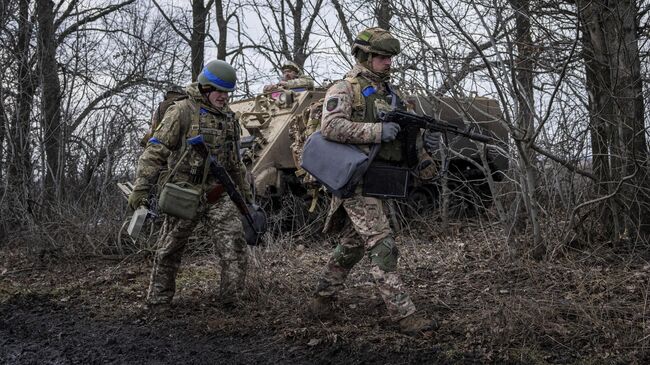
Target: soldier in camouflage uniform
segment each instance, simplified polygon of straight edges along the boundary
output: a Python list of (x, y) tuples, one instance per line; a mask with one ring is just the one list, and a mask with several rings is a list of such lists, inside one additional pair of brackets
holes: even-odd
[[(400, 52), (400, 42), (386, 30), (379, 28), (369, 28), (360, 33), (353, 44), (352, 53), (358, 62), (344, 79), (335, 83), (326, 93), (322, 117), (321, 132), (324, 137), (337, 142), (354, 144), (368, 152), (372, 144), (381, 143), (381, 148), (375, 160), (398, 166), (403, 165), (405, 157), (399, 140), (395, 140), (400, 126), (394, 123), (377, 123), (377, 110), (405, 107), (397, 89), (389, 83), (391, 58)], [(329, 228), (333, 214), (342, 206), (349, 222), (344, 229), (341, 240), (321, 275), (314, 298), (311, 303), (311, 311), (320, 318), (333, 315), (335, 295), (343, 288), (344, 282), (352, 267), (367, 254), (372, 264), (371, 273), (392, 318), (399, 323), (401, 332), (412, 334), (435, 327), (435, 322), (416, 314), (416, 309), (396, 272), (398, 260), (398, 251), (381, 199), (361, 196), (361, 187), (357, 187), (355, 195), (346, 199), (333, 197), (325, 229)]]
[(198, 223), (202, 222), (210, 232), (208, 236), (214, 240), (221, 267), (220, 297), (225, 305), (235, 304), (244, 286), (247, 266), (247, 251), (240, 214), (233, 203), (222, 190), (213, 176), (209, 174), (207, 159), (184, 142), (189, 138), (201, 135), (213, 156), (224, 166), (244, 196), (250, 201), (252, 197), (250, 186), (246, 183), (244, 166), (239, 157), (239, 126), (227, 104), (230, 92), (236, 88), (236, 71), (224, 61), (216, 60), (208, 63), (198, 77), (198, 82), (186, 86), (187, 98), (175, 102), (166, 111), (162, 120), (156, 127), (139, 160), (134, 191), (129, 197), (129, 206), (134, 209), (142, 205), (146, 205), (150, 190), (156, 183), (161, 187), (166, 182), (192, 187), (201, 193), (202, 198), (195, 219), (188, 220), (166, 215), (157, 245), (158, 249), (155, 258), (146, 300), (149, 306), (170, 304), (175, 292), (175, 281), (183, 252), (189, 237)]
[(293, 62), (288, 61), (281, 66), (282, 77), (281, 81), (276, 84), (265, 85), (263, 89), (264, 94), (284, 89), (287, 90), (292, 90), (299, 91), (310, 90), (314, 88), (314, 81), (308, 76), (303, 74), (302, 70)]

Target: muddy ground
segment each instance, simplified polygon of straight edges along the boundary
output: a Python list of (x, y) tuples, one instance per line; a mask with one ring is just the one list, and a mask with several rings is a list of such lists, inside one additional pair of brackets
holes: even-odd
[(387, 318), (384, 306), (372, 284), (366, 260), (354, 270), (338, 303), (339, 318), (326, 322), (311, 319), (304, 308), (332, 244), (327, 241), (309, 242), (280, 237), (265, 247), (253, 249), (246, 297), (237, 308), (222, 307), (217, 299), (219, 274), (216, 257), (203, 247), (187, 254), (179, 274), (177, 295), (172, 310), (151, 314), (142, 307), (152, 256), (144, 252), (130, 255), (81, 257), (64, 255), (58, 252), (19, 249), (9, 244), (3, 246), (0, 264), (0, 363), (14, 364), (104, 364), (109, 363), (186, 364), (315, 364), (500, 363), (523, 364), (611, 363), (649, 363), (650, 325), (647, 306), (650, 266), (648, 253), (637, 248), (614, 249), (605, 245), (588, 251), (568, 250), (543, 262), (511, 258), (497, 232), (458, 229), (443, 236), (420, 231), (398, 235), (402, 256), (400, 271), (420, 311), (442, 323), (437, 331), (410, 337), (397, 333), (397, 326)]

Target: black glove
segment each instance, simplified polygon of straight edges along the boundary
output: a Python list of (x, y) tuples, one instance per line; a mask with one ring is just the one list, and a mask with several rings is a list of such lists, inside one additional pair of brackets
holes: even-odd
[(395, 140), (396, 137), (400, 130), (400, 126), (396, 123), (390, 122), (382, 123), (382, 125), (381, 142), (389, 142)]
[(441, 133), (439, 132), (431, 132), (427, 131), (429, 132), (424, 133), (423, 139), (426, 150), (430, 152), (434, 152), (438, 150), (440, 148), (441, 144)]

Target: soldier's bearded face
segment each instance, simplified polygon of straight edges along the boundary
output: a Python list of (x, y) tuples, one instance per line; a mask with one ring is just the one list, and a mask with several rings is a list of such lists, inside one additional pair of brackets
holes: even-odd
[(392, 56), (377, 55), (373, 55), (371, 59), (371, 67), (374, 72), (381, 74), (386, 74), (390, 73), (392, 62)]
[(229, 93), (228, 92), (220, 91), (211, 91), (208, 95), (208, 99), (209, 101), (214, 107), (219, 109), (224, 107), (225, 106), (227, 102), (229, 97)]

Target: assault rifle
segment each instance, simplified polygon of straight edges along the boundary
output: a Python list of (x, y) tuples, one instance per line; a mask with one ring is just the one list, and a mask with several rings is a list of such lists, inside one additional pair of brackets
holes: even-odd
[[(413, 167), (417, 165), (418, 161), (418, 154), (416, 148), (416, 141), (421, 129), (436, 132), (441, 132), (446, 143), (447, 143), (447, 133), (451, 133), (484, 143), (494, 143), (491, 137), (462, 130), (457, 126), (433, 117), (421, 116), (403, 111), (396, 110), (384, 111), (378, 113), (378, 117), (379, 121), (397, 123), (400, 127), (400, 131), (397, 136), (397, 140), (401, 140), (403, 150), (406, 154), (406, 162), (409, 167)], [(464, 123), (461, 119), (460, 124), (464, 126)]]
[(391, 122), (399, 124), (401, 129), (400, 133), (405, 132), (407, 136), (412, 134), (411, 131), (419, 131), (419, 129), (423, 129), (436, 132), (451, 133), (463, 136), (476, 141), (491, 144), (494, 142), (492, 138), (486, 135), (469, 132), (461, 129), (457, 126), (433, 117), (425, 116), (421, 116), (403, 111), (397, 110), (379, 112), (379, 120), (382, 122)]
[(242, 214), (245, 232), (245, 237), (248, 245), (256, 245), (260, 237), (266, 231), (266, 217), (262, 209), (258, 206), (254, 204), (248, 205), (242, 195), (237, 189), (231, 177), (223, 166), (209, 152), (209, 150), (203, 139), (202, 134), (187, 140), (188, 145), (192, 146), (202, 156), (208, 160), (210, 173), (223, 185), (224, 189), (239, 211)]

